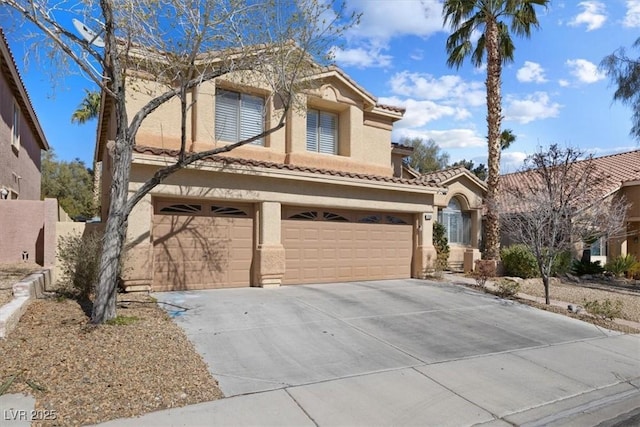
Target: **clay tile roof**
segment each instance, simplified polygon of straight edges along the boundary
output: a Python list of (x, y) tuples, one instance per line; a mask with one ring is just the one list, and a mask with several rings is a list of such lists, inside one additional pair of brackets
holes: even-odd
[(422, 179), (428, 182), (432, 182), (437, 185), (441, 185), (445, 182), (451, 179), (460, 175), (465, 175), (478, 183), (482, 188), (486, 188), (486, 183), (478, 178), (477, 176), (464, 167), (455, 166), (448, 168), (428, 173), (422, 175)]
[[(596, 198), (603, 198), (617, 191), (624, 183), (634, 181), (640, 181), (640, 150), (621, 153), (579, 161), (575, 163), (587, 165), (589, 160), (596, 170), (596, 173), (601, 176), (600, 185), (593, 189)], [(502, 175), (500, 179), (500, 186), (504, 188), (519, 188), (523, 186), (525, 182), (533, 179), (532, 172), (527, 171)], [(516, 201), (504, 200), (511, 209), (517, 209), (517, 203), (510, 203)], [(499, 194), (503, 194), (506, 192), (500, 192)]]
[[(212, 155), (202, 160), (225, 164), (226, 165), (235, 165), (273, 169), (287, 170), (311, 173), (321, 175), (328, 175), (367, 180), (427, 187), (439, 187), (439, 186), (421, 179), (410, 179), (388, 176), (384, 176), (335, 170), (295, 165), (249, 159), (229, 157), (218, 155)], [(142, 154), (161, 155), (166, 156), (177, 157), (180, 151), (160, 148), (136, 145), (133, 151)]]
[(376, 107), (386, 110), (392, 111), (393, 112), (402, 113), (406, 112), (406, 108), (404, 107), (394, 106), (383, 104), (378, 103), (377, 102)]
[(5, 34), (0, 26), (0, 53), (1, 57), (0, 66), (0, 70), (6, 77), (13, 93), (24, 115), (42, 150), (48, 150), (49, 146), (34, 109), (30, 98), (18, 69), (15, 59), (6, 39)]

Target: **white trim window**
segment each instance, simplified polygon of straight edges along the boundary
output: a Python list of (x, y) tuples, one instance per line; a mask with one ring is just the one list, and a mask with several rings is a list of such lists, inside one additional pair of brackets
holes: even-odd
[(444, 226), (447, 232), (446, 236), (450, 244), (454, 244), (469, 245), (471, 238), (471, 216), (469, 212), (463, 212), (459, 203), (454, 197), (445, 209), (440, 210), (438, 214), (438, 222)]
[(337, 154), (338, 140), (338, 116), (336, 114), (310, 109), (307, 112), (307, 134), (306, 141), (307, 151), (329, 154)]
[(11, 144), (16, 150), (20, 150), (20, 123), (21, 115), (20, 108), (16, 100), (14, 98), (13, 103), (13, 108), (12, 129)]
[(605, 257), (608, 255), (607, 246), (607, 241), (608, 239), (604, 236), (600, 237), (600, 238), (590, 245), (591, 256), (596, 257)]
[[(215, 126), (216, 139), (233, 143), (241, 141), (258, 135), (264, 131), (264, 112), (265, 104), (264, 99), (258, 96), (251, 95), (220, 89), (216, 89)], [(257, 145), (264, 145), (264, 137), (251, 143)]]

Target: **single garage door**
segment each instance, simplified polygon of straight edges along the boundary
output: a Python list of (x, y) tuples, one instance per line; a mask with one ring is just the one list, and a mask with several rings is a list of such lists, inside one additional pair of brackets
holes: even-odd
[(206, 289), (250, 286), (250, 270), (253, 251), (253, 209), (249, 206), (230, 206), (220, 203), (190, 202), (157, 202), (155, 208), (153, 222), (153, 240), (154, 268), (153, 291)]
[(411, 269), (413, 225), (410, 215), (369, 212), (349, 212), (320, 209), (283, 209), (282, 233), (285, 250), (286, 267), (284, 283), (289, 284), (405, 278), (411, 277)]

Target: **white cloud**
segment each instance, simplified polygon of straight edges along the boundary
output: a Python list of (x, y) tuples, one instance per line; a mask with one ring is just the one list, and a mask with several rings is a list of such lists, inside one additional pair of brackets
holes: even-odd
[(398, 129), (398, 132), (394, 131), (394, 138), (399, 139), (405, 137), (410, 138), (419, 137), (427, 140), (432, 138), (441, 149), (469, 148), (486, 147), (486, 140), (483, 136), (479, 135), (472, 129), (467, 129), (461, 128), (460, 129), (434, 130)]
[(605, 4), (599, 1), (589, 0), (591, 1), (584, 1), (577, 4), (584, 10), (574, 17), (568, 24), (571, 26), (587, 25), (587, 31), (591, 31), (602, 27), (607, 18)]
[(570, 72), (573, 76), (577, 78), (580, 83), (585, 83), (590, 84), (605, 79), (606, 76), (603, 72), (599, 71), (597, 66), (589, 61), (584, 59), (577, 59), (571, 60), (571, 59), (566, 61), (566, 65), (571, 68)]
[(500, 172), (504, 174), (505, 173), (510, 173), (515, 172), (523, 166), (524, 159), (528, 156), (525, 152), (519, 152), (505, 151), (501, 153), (501, 158), (500, 165), (501, 163), (501, 168)]
[(333, 54), (336, 62), (343, 66), (352, 66), (360, 68), (373, 67), (390, 67), (393, 56), (382, 54), (380, 49), (372, 48), (367, 49), (363, 48), (345, 49), (334, 47), (333, 50)]
[(392, 38), (407, 35), (413, 35), (425, 37), (442, 30), (442, 2), (438, 0), (425, 0), (421, 1), (409, 0), (381, 1), (359, 0), (350, 0), (347, 4), (349, 10), (362, 13), (359, 25), (348, 31), (347, 37), (369, 40), (375, 40), (384, 44)]
[(561, 105), (557, 103), (551, 102), (549, 95), (545, 92), (537, 92), (527, 96), (523, 99), (518, 99), (512, 96), (508, 96), (506, 100), (505, 115), (505, 120), (509, 121), (513, 121), (524, 124), (537, 120), (555, 117), (557, 117), (560, 111)]
[(566, 87), (570, 85), (570, 82), (564, 79), (560, 79), (559, 81), (558, 79), (558, 84), (562, 87)]
[(471, 117), (471, 113), (467, 110), (463, 108), (438, 104), (430, 100), (422, 100), (406, 99), (402, 100), (396, 97), (391, 97), (387, 98), (380, 98), (378, 102), (388, 105), (401, 106), (407, 109), (402, 119), (394, 127), (403, 128), (409, 127), (412, 128), (421, 127), (431, 122), (442, 118), (449, 117), (459, 120), (463, 120)]
[(519, 69), (516, 74), (518, 81), (523, 82), (528, 82), (543, 83), (547, 81), (545, 77), (545, 72), (543, 68), (537, 63), (529, 61), (525, 61), (524, 66)]
[(458, 75), (445, 75), (437, 78), (429, 74), (423, 73), (414, 73), (407, 71), (403, 71), (392, 76), (390, 80), (391, 88), (394, 94), (427, 100), (440, 101), (447, 105), (470, 106), (475, 107), (480, 106), (485, 104), (486, 92), (483, 82), (465, 81)]
[(624, 27), (636, 28), (640, 27), (640, 0), (627, 0), (626, 3), (627, 10), (623, 22)]

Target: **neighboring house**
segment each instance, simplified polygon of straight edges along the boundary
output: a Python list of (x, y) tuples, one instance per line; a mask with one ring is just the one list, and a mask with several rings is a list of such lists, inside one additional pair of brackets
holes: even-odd
[(7, 43), (4, 33), (0, 30), (0, 139), (0, 199), (41, 200), (41, 151), (49, 148), (48, 144), (16, 66), (15, 60)]
[[(430, 178), (407, 176), (402, 159), (411, 153), (411, 148), (391, 143), (392, 125), (403, 117), (403, 108), (383, 105), (336, 67), (330, 67), (317, 74), (318, 87), (301, 96), (308, 110), (289, 112), (285, 127), (255, 144), (243, 146), (225, 155), (214, 156), (169, 177), (138, 204), (129, 217), (127, 262), (123, 279), (128, 290), (170, 290), (311, 283), (421, 277), (432, 267), (436, 255), (432, 242), (432, 226), (440, 211), (449, 220), (452, 236), (455, 218), (461, 219), (460, 249), (452, 251), (456, 259), (479, 257), (478, 243), (481, 197), (484, 186), (465, 171), (446, 171)], [(189, 149), (195, 151), (221, 146), (270, 127), (275, 106), (265, 92), (255, 88), (235, 86), (223, 78), (200, 84), (188, 120)], [(143, 123), (137, 138), (132, 167), (130, 188), (134, 189), (175, 156), (180, 145), (179, 103), (165, 104)], [(96, 159), (103, 162), (103, 209), (107, 208), (111, 163), (108, 145), (115, 135), (109, 106), (105, 103), (99, 124)], [(133, 112), (146, 99), (138, 92), (128, 103)]]
[[(603, 199), (608, 197), (623, 196), (630, 205), (626, 219), (626, 236), (610, 238), (601, 238), (591, 246), (591, 261), (600, 261), (603, 265), (607, 260), (620, 255), (633, 254), (640, 260), (640, 150), (628, 152), (595, 158), (589, 161), (603, 178), (599, 187), (593, 189)], [(529, 179), (526, 171), (501, 175), (501, 184), (506, 187), (517, 188)], [(502, 243), (503, 247), (510, 244), (509, 236), (503, 236)]]

